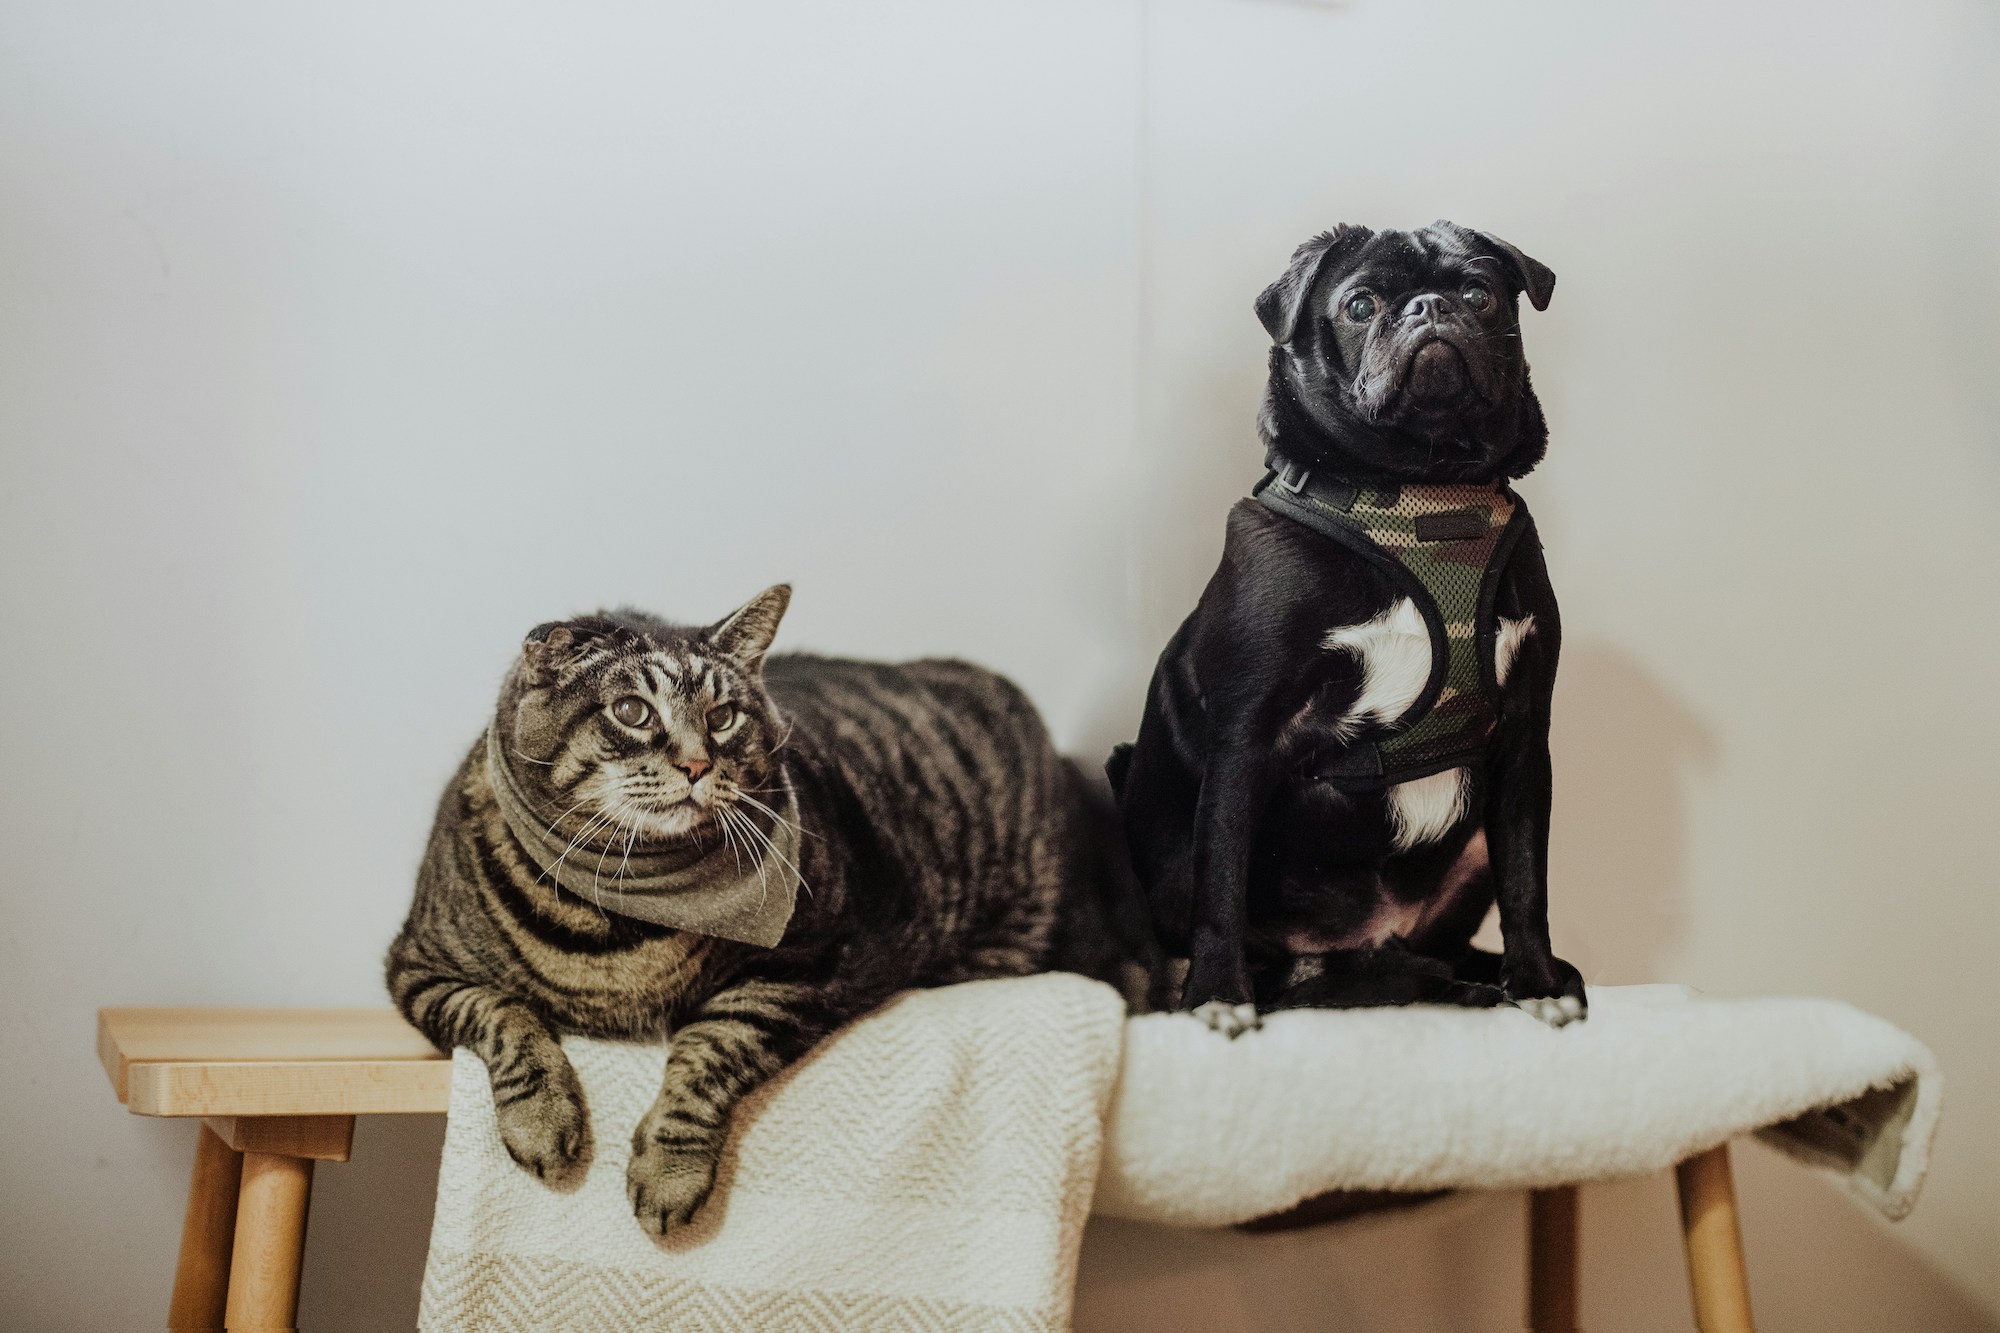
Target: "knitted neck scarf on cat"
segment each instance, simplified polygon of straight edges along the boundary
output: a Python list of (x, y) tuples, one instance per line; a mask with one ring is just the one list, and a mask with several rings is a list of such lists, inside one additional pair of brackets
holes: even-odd
[(768, 948), (778, 945), (794, 909), (799, 882), (800, 839), (796, 800), (788, 782), (783, 784), (777, 819), (768, 831), (771, 845), (761, 857), (739, 843), (625, 852), (620, 845), (576, 844), (549, 831), (558, 820), (542, 813), (520, 786), (501, 748), (497, 727), (489, 726), (486, 737), (486, 774), (499, 811), (510, 832), (543, 874), (576, 896), (604, 910), (669, 927)]

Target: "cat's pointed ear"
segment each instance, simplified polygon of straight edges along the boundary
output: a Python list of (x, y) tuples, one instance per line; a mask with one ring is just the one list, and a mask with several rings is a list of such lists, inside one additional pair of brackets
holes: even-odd
[(749, 670), (758, 670), (774, 638), (790, 600), (791, 588), (789, 584), (779, 584), (766, 590), (708, 630), (706, 637), (715, 648)]

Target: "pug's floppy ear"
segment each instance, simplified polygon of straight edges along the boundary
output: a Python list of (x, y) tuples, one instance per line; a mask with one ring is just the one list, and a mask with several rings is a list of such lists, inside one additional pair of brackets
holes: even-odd
[(766, 590), (708, 630), (706, 637), (715, 648), (750, 670), (759, 670), (789, 603), (791, 590), (790, 584), (778, 584)]
[(1487, 232), (1474, 231), (1442, 219), (1432, 226), (1451, 231), (1494, 252), (1510, 272), (1521, 292), (1527, 295), (1533, 308), (1538, 311), (1546, 310), (1556, 281), (1553, 271), (1511, 244)]
[(1553, 271), (1506, 241), (1486, 233), (1478, 233), (1482, 239), (1509, 260), (1522, 289), (1536, 311), (1543, 311), (1548, 307), (1556, 280)]
[(1350, 253), (1374, 236), (1371, 229), (1350, 224), (1341, 224), (1331, 231), (1325, 232), (1298, 246), (1284, 274), (1264, 289), (1255, 302), (1255, 312), (1275, 344), (1288, 345), (1294, 337), (1303, 307), (1327, 261), (1334, 256)]

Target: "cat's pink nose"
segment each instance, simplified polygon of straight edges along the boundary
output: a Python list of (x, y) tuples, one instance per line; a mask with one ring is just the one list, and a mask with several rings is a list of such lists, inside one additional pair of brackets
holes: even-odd
[(710, 762), (705, 759), (693, 759), (680, 762), (677, 766), (687, 777), (690, 783), (697, 781), (711, 766)]

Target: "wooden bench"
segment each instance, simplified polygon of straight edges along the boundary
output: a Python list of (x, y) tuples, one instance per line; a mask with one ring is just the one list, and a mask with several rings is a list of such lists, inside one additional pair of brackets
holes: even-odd
[[(391, 1009), (221, 1009), (120, 1008), (99, 1010), (98, 1055), (120, 1101), (134, 1114), (201, 1119), (168, 1322), (170, 1331), (294, 1329), (312, 1178), (316, 1162), (348, 1160), (356, 1115), (445, 1113), (449, 1100), (451, 1064)], [(1694, 1308), (1700, 1333), (1752, 1333), (1751, 1317), (1727, 1145), (1681, 1162), (1676, 1172)], [(1527, 1328), (1533, 1333), (1577, 1333), (1577, 1194), (1574, 1185), (1532, 1191), (1528, 1211), (1529, 1256)], [(1313, 1224), (1355, 1211), (1336, 1199), (1310, 1200), (1260, 1229)]]
[(99, 1010), (97, 1051), (119, 1099), (134, 1114), (202, 1119), (168, 1320), (170, 1330), (266, 1330), (294, 1328), (311, 1184), (316, 1161), (347, 1161), (357, 1114), (442, 1114), (448, 1107), (451, 1063), (391, 1009), (120, 1009)]

